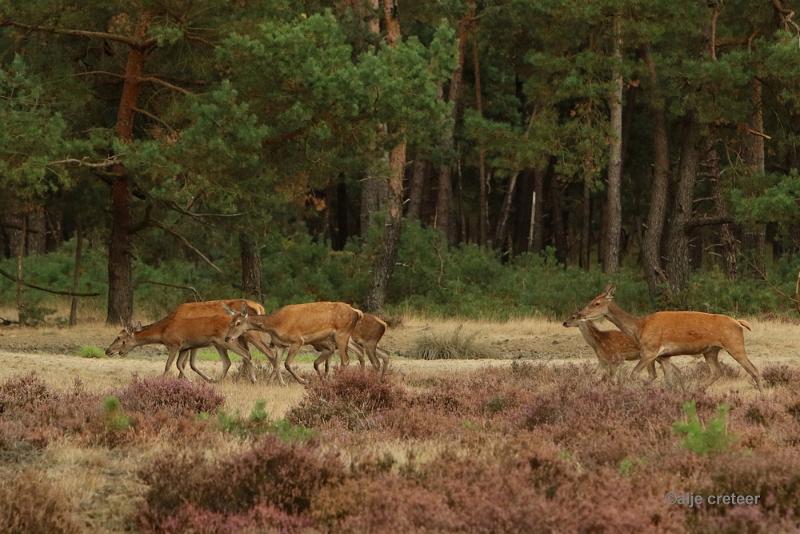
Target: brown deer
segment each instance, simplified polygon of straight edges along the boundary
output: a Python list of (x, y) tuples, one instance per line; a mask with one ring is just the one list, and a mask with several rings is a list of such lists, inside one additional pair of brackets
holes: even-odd
[[(388, 367), (389, 357), (389, 353), (377, 346), (388, 328), (386, 322), (374, 315), (366, 313), (358, 322), (352, 334), (349, 347), (357, 354), (361, 368), (365, 368), (364, 354), (368, 357), (374, 369), (381, 372), (381, 377), (385, 376)], [(325, 373), (327, 376), (329, 368), (328, 365), (329, 359), (325, 358)]]
[[(172, 317), (189, 318), (217, 315), (228, 317), (225, 307), (236, 307), (247, 306), (251, 313), (258, 314), (265, 314), (264, 306), (252, 300), (240, 299), (226, 299), (218, 300), (182, 303), (170, 314)], [(277, 373), (280, 384), (285, 385), (283, 378), (276, 370), (278, 369), (277, 354), (272, 348), (268, 337), (260, 332), (250, 331), (239, 338), (239, 343), (249, 350), (249, 344), (253, 345), (266, 355), (273, 368), (272, 374)], [(180, 377), (185, 378), (184, 369), (188, 358), (191, 368), (202, 377), (206, 376), (194, 365), (198, 348), (186, 350), (180, 352), (176, 363)], [(223, 357), (223, 366), (226, 360)], [(226, 367), (230, 367), (229, 363)]]
[[(601, 367), (605, 372), (604, 380), (611, 380), (621, 364), (625, 361), (640, 360), (640, 350), (634, 339), (619, 331), (605, 331), (598, 329), (592, 321), (581, 319), (576, 313), (563, 323), (563, 327), (577, 327), (588, 345), (594, 350)], [(651, 381), (656, 379), (655, 365), (652, 363), (646, 367)]]
[[(256, 382), (249, 351), (244, 339), (235, 338), (230, 340), (225, 340), (228, 324), (228, 314), (204, 315), (198, 316), (193, 314), (215, 309), (214, 305), (205, 307), (201, 306), (191, 311), (182, 310), (177, 316), (175, 312), (160, 320), (144, 327), (140, 324), (136, 327), (126, 326), (106, 350), (107, 355), (117, 354), (124, 356), (135, 347), (150, 344), (165, 344), (169, 354), (164, 372), (166, 375), (179, 352), (183, 354), (183, 359), (178, 367), (181, 378), (185, 377), (183, 370), (187, 351), (193, 352), (190, 358), (192, 367), (205, 381), (213, 381), (194, 365), (194, 351), (199, 348), (212, 345), (216, 348), (223, 362), (223, 372), (218, 380), (224, 379), (231, 365), (227, 350), (237, 353), (245, 360), (251, 382)], [(243, 309), (250, 309), (248, 302), (239, 300), (229, 302), (239, 302)], [(250, 338), (257, 341), (257, 346), (268, 346), (255, 338)]]
[(584, 320), (595, 320), (605, 317), (638, 343), (641, 351), (640, 361), (631, 372), (631, 377), (659, 357), (666, 358), (678, 355), (704, 355), (711, 369), (712, 376), (706, 386), (710, 385), (720, 377), (722, 372), (718, 362), (718, 352), (724, 348), (753, 378), (759, 390), (762, 390), (761, 378), (758, 371), (748, 358), (744, 345), (744, 329), (752, 330), (748, 322), (723, 315), (689, 311), (663, 311), (640, 317), (629, 314), (616, 304), (613, 299), (616, 288), (610, 285), (577, 313)]
[(238, 312), (227, 307), (227, 311), (231, 315), (225, 340), (229, 341), (237, 338), (248, 330), (258, 330), (270, 334), (273, 344), (288, 346), (288, 352), (284, 365), (287, 370), (299, 383), (303, 384), (307, 382), (297, 375), (291, 365), (295, 356), (301, 347), (306, 344), (317, 344), (325, 349), (314, 362), (314, 367), (321, 378), (319, 364), (327, 360), (333, 352), (333, 344), (338, 350), (344, 367), (349, 364), (348, 343), (358, 321), (363, 317), (364, 313), (342, 302), (315, 302), (317, 303), (298, 304), (285, 306), (268, 315), (251, 315), (245, 306)]

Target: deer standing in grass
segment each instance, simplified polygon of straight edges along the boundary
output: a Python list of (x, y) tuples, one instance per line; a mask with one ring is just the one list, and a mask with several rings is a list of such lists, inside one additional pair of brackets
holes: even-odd
[[(592, 321), (581, 319), (576, 312), (568, 320), (563, 323), (563, 327), (577, 327), (587, 343), (595, 352), (601, 367), (605, 372), (604, 380), (612, 380), (621, 364), (625, 361), (640, 360), (640, 349), (635, 340), (622, 332), (616, 331), (605, 331), (598, 329)], [(671, 372), (666, 370), (673, 367), (669, 361), (659, 358), (658, 360), (664, 371), (665, 375), (669, 376)], [(646, 367), (651, 381), (655, 380), (657, 376), (654, 363), (651, 363)]]
[[(366, 313), (358, 322), (352, 334), (349, 347), (357, 354), (361, 368), (365, 367), (364, 355), (366, 355), (375, 369), (381, 373), (381, 377), (385, 376), (388, 367), (389, 355), (386, 351), (379, 347), (378, 344), (388, 328), (386, 322), (374, 315)], [(328, 359), (325, 359), (325, 374), (328, 375)]]
[(632, 376), (657, 359), (680, 355), (704, 355), (711, 369), (712, 375), (705, 388), (716, 381), (722, 374), (718, 359), (719, 350), (725, 349), (747, 372), (754, 380), (759, 390), (762, 390), (761, 378), (758, 371), (748, 358), (744, 345), (744, 329), (752, 330), (748, 322), (724, 315), (687, 311), (667, 311), (657, 312), (641, 317), (631, 315), (618, 306), (613, 299), (616, 287), (609, 285), (606, 289), (586, 305), (578, 314), (582, 320), (595, 320), (605, 317), (614, 324), (623, 332), (634, 339), (641, 349), (640, 361), (631, 372)]
[(342, 302), (315, 302), (317, 303), (298, 304), (285, 306), (268, 315), (251, 315), (245, 306), (239, 311), (227, 308), (230, 318), (225, 341), (235, 339), (250, 330), (256, 330), (270, 334), (273, 344), (288, 346), (288, 352), (284, 365), (286, 369), (299, 383), (303, 384), (307, 382), (297, 375), (292, 367), (293, 359), (302, 346), (308, 344), (317, 344), (327, 349), (314, 361), (314, 368), (322, 378), (319, 364), (325, 362), (333, 352), (331, 340), (340, 354), (342, 365), (346, 367), (349, 363), (348, 344), (357, 323), (363, 317), (364, 313)]
[(240, 355), (246, 361), (251, 382), (256, 382), (247, 341), (251, 341), (269, 356), (272, 352), (260, 337), (254, 336), (225, 340), (228, 324), (228, 317), (224, 310), (228, 303), (237, 304), (246, 309), (257, 311), (263, 310), (260, 304), (240, 299), (223, 301), (212, 301), (181, 306), (166, 317), (150, 325), (133, 327), (127, 325), (106, 350), (107, 355), (118, 354), (122, 357), (135, 347), (150, 344), (165, 344), (169, 354), (163, 375), (167, 373), (180, 352), (178, 368), (181, 377), (185, 377), (183, 370), (187, 352), (191, 352), (190, 365), (205, 381), (213, 381), (195, 366), (194, 357), (196, 349), (212, 345), (216, 348), (223, 362), (223, 372), (218, 380), (224, 379), (231, 364), (227, 351), (230, 350)]

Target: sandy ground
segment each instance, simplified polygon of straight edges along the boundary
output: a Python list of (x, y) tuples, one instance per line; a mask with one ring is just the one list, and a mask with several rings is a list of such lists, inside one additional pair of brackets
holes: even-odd
[[(577, 329), (566, 329), (558, 323), (536, 318), (498, 323), (406, 317), (400, 325), (389, 330), (380, 344), (393, 355), (391, 369), (402, 377), (460, 372), (496, 365), (508, 365), (515, 360), (537, 361), (557, 364), (595, 361), (594, 353), (584, 342)], [(105, 391), (129, 382), (133, 376), (156, 376), (164, 370), (165, 349), (158, 345), (137, 348), (124, 358), (87, 359), (77, 355), (79, 348), (88, 345), (105, 347), (114, 339), (117, 330), (101, 324), (86, 324), (73, 328), (30, 328), (8, 327), (0, 329), (0, 381), (17, 374), (35, 371), (54, 386), (67, 387), (77, 378), (90, 390)], [(751, 320), (753, 331), (746, 334), (747, 350), (754, 364), (761, 369), (774, 364), (800, 365), (800, 326), (776, 322)], [(402, 357), (412, 354), (416, 339), (425, 334), (450, 332), (459, 327), (467, 334), (478, 333), (478, 337), (496, 348), (499, 359), (427, 361)], [(222, 384), (213, 384), (226, 396), (228, 409), (248, 412), (257, 400), (264, 399), (273, 416), (280, 416), (300, 400), (304, 391), (302, 386), (292, 381), (285, 388), (261, 382), (255, 384), (232, 380), (230, 376)], [(213, 376), (220, 372), (221, 367), (218, 361), (204, 361), (199, 363), (202, 370)], [(695, 359), (681, 356), (673, 361), (691, 374)], [(309, 362), (301, 362), (296, 366), (309, 377), (314, 372)], [(739, 370), (735, 360), (724, 354), (720, 360)], [(717, 383), (713, 389), (732, 388), (735, 384)], [(747, 385), (743, 371), (735, 382)], [(235, 374), (236, 363), (230, 373)]]

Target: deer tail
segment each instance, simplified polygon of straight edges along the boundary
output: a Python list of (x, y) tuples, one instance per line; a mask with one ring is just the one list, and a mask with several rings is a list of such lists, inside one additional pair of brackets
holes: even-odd
[(746, 330), (752, 331), (752, 327), (751, 327), (750, 323), (744, 320), (737, 320), (737, 321), (742, 327), (748, 329)]

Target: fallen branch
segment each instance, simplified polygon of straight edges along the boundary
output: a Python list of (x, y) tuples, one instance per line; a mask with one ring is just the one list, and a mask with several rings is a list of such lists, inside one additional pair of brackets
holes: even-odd
[(0, 325), (5, 326), (9, 326), (13, 324), (19, 324), (19, 322), (0, 317)]
[(77, 158), (65, 158), (65, 159), (48, 162), (47, 166), (53, 165), (76, 164), (80, 167), (85, 167), (97, 169), (108, 168), (118, 164), (120, 161), (118, 156), (112, 156), (102, 161), (94, 162), (87, 161), (87, 158), (75, 159)]
[(16, 283), (20, 283), (26, 287), (37, 290), (54, 294), (78, 297), (92, 297), (99, 296), (101, 293), (81, 293), (69, 291), (56, 290), (47, 288), (19, 280), (17, 277), (1, 269), (0, 270), (0, 275)]
[(194, 252), (210, 266), (218, 272), (222, 274), (222, 270), (210, 259), (201, 251), (196, 247), (184, 236), (172, 229), (157, 221), (150, 221), (150, 224), (161, 229), (180, 240), (185, 246)]
[(162, 286), (188, 290), (194, 294), (195, 301), (198, 302), (202, 300), (202, 298), (198, 292), (194, 287), (185, 285), (173, 284), (155, 281), (149, 280), (142, 280), (137, 283), (140, 284), (149, 284), (158, 285)]

